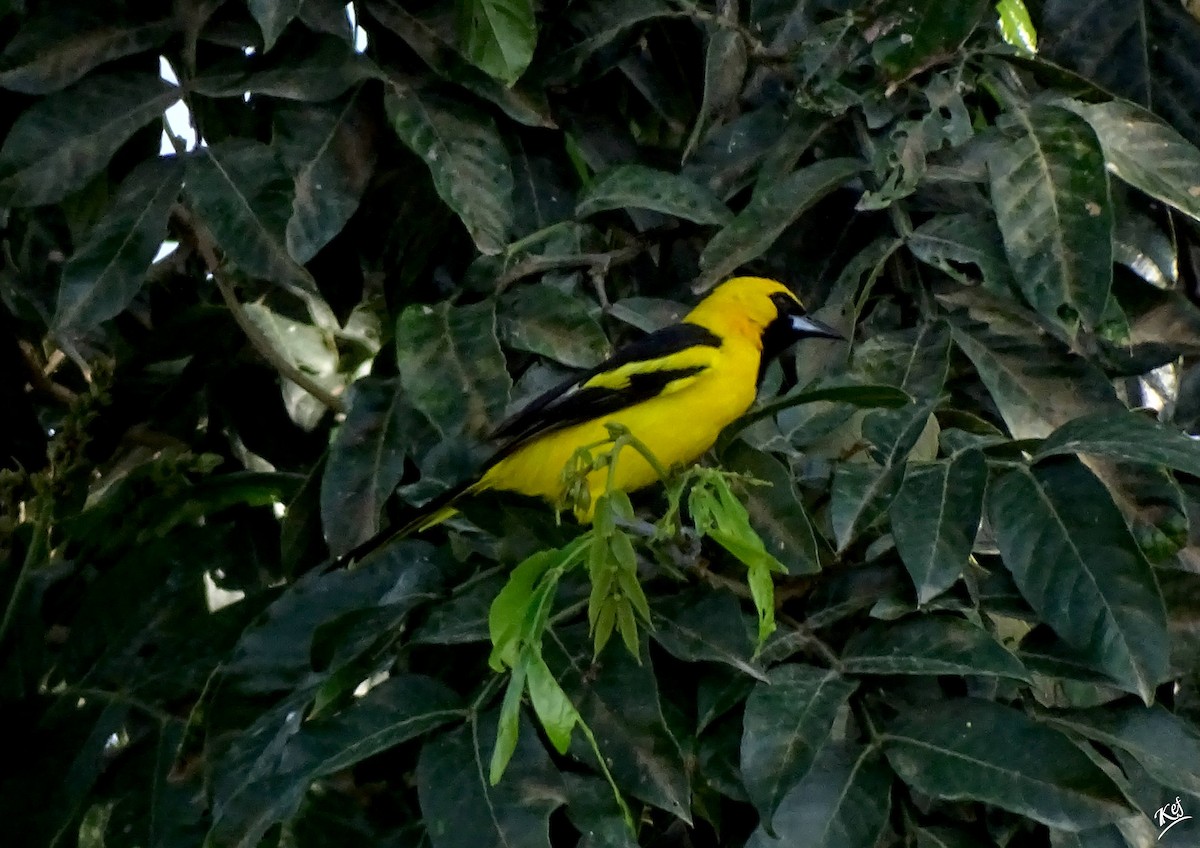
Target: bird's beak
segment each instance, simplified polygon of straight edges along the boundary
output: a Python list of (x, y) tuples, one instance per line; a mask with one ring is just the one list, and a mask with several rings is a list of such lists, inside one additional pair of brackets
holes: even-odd
[(845, 336), (830, 326), (807, 315), (801, 314), (792, 314), (790, 318), (791, 329), (797, 336), (806, 337), (821, 337), (841, 340), (845, 340)]

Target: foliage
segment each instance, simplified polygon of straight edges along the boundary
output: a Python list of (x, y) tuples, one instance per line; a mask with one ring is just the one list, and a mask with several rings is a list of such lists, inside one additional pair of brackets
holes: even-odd
[[(511, 845), (1147, 845), (1163, 804), (1200, 804), (1200, 443), (1200, 267), (1200, 24), (1172, 0), (1091, 4), (908, 0), (706, 3), (675, 0), (354, 2), (263, 0), (91, 5), (0, 1), (0, 276), (5, 434), (0, 703), (12, 744), (0, 789), (6, 844), (106, 846)], [(766, 373), (758, 407), (724, 434), (707, 463), (643, 494), (602, 496), (590, 528), (513, 497), (478, 497), (447, 523), (338, 570), (328, 562), (473, 472), (505, 411), (641, 333), (677, 319), (701, 292), (740, 269), (783, 279), (853, 342), (808, 341)]]

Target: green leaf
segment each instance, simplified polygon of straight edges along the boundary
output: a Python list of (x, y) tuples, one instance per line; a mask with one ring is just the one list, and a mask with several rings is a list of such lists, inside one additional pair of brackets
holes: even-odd
[(1079, 649), (1119, 685), (1150, 703), (1155, 686), (1166, 677), (1169, 648), (1163, 603), (1154, 576), (1103, 485), (1079, 461), (1065, 460), (1031, 469), (1017, 468), (1000, 477), (988, 491), (988, 514), (1003, 559), (1026, 600), (1065, 641)]
[(249, 10), (259, 25), (263, 36), (263, 48), (264, 52), (271, 50), (279, 36), (300, 11), (303, 0), (246, 0)]
[(749, 515), (751, 526), (762, 536), (766, 549), (782, 562), (790, 575), (814, 574), (821, 569), (821, 550), (827, 548), (819, 536), (786, 467), (770, 455), (738, 442), (723, 457), (725, 466), (731, 470), (744, 473), (769, 485), (750, 484), (742, 488), (741, 499)]
[(64, 267), (52, 329), (57, 336), (68, 339), (86, 333), (124, 311), (139, 291), (151, 262), (166, 235), (170, 209), (176, 200), (184, 179), (180, 162), (159, 158), (143, 164), (126, 178), (105, 215), (88, 234), (88, 240), (77, 249)]
[(321, 515), (326, 539), (334, 556), (341, 556), (379, 531), (384, 504), (393, 493), (403, 474), (405, 461), (412, 447), (408, 434), (420, 425), (419, 414), (409, 404), (399, 379), (385, 380), (367, 377), (358, 381), (351, 387), (347, 400), (348, 412), (332, 443), (321, 485)]
[(983, 629), (957, 617), (942, 615), (920, 615), (885, 624), (877, 624), (857, 633), (848, 640), (842, 655), (842, 666), (845, 672), (863, 674), (972, 675), (1003, 677), (1029, 682), (1029, 674), (1018, 659)]
[(639, 165), (620, 165), (601, 174), (582, 192), (574, 213), (581, 218), (606, 210), (633, 208), (648, 209), (703, 225), (725, 225), (734, 217), (721, 201), (706, 188), (683, 176)]
[(916, 228), (907, 238), (906, 245), (918, 259), (945, 272), (956, 279), (970, 281), (955, 264), (969, 263), (977, 266), (986, 286), (999, 294), (1017, 290), (1012, 268), (1005, 253), (1002, 237), (995, 221), (978, 215), (960, 213), (936, 215)]
[(1089, 362), (1068, 352), (1057, 344), (1026, 330), (1019, 334), (998, 331), (982, 323), (969, 323), (956, 316), (950, 320), (955, 343), (971, 360), (1013, 437), (1017, 439), (1042, 438), (1070, 419), (1100, 410), (1124, 408), (1113, 392), (1111, 382)]
[(572, 5), (567, 16), (571, 30), (579, 34), (579, 39), (554, 57), (553, 72), (549, 74), (549, 82), (555, 83), (573, 79), (592, 56), (641, 24), (655, 19), (673, 16), (678, 12), (665, 0), (587, 0)]
[[(246, 274), (275, 282), (302, 299), (318, 314), (329, 313), (310, 274), (290, 256), (286, 247), (286, 229), (293, 207), (293, 183), (273, 151), (261, 143), (245, 140), (234, 140), (206, 147), (189, 160), (185, 192), (191, 203), (228, 257)], [(333, 324), (332, 314), (321, 325)]]
[(496, 737), (496, 713), (491, 713), (423, 744), (415, 773), (425, 832), (434, 848), (510, 848), (517, 845), (530, 848), (550, 848), (549, 816), (563, 801), (562, 779), (532, 728), (524, 721), (505, 777), (493, 787), (483, 767), (492, 759), (492, 742)]
[(400, 140), (422, 160), (430, 170), (438, 194), (463, 222), (480, 252), (489, 255), (498, 254), (506, 244), (513, 225), (514, 213), (512, 203), (513, 177), (509, 156), (492, 118), (464, 104), (392, 84), (384, 99), (389, 121)]
[(746, 844), (746, 848), (768, 848), (803, 845), (807, 848), (871, 848), (876, 845), (887, 825), (890, 802), (891, 777), (875, 749), (846, 743), (835, 743), (825, 747), (804, 778), (787, 793), (779, 804), (773, 819), (774, 836), (762, 824), (755, 830)]
[(888, 385), (836, 385), (816, 388), (807, 388), (756, 408), (729, 426), (722, 438), (741, 431), (758, 421), (772, 417), (785, 410), (805, 404), (826, 401), (841, 402), (864, 408), (885, 407), (892, 408), (906, 406), (912, 399), (904, 390)]
[(754, 646), (747, 620), (735, 598), (729, 593), (706, 591), (699, 594), (675, 595), (654, 606), (652, 619), (654, 624), (652, 636), (668, 653), (685, 662), (709, 661), (726, 665), (756, 679), (766, 680), (765, 672), (753, 661)]
[(566, 816), (572, 824), (583, 836), (578, 844), (578, 848), (638, 848), (637, 842), (633, 837), (623, 815), (623, 811), (614, 798), (612, 789), (603, 780), (578, 774), (567, 773), (563, 775), (567, 790)]
[(1053, 432), (1041, 445), (1034, 457), (1039, 460), (1050, 456), (1081, 453), (1164, 467), (1194, 475), (1200, 476), (1200, 442), (1179, 432), (1165, 428), (1146, 415), (1130, 411), (1114, 413), (1100, 413), (1071, 420)]
[(1115, 101), (1092, 105), (1071, 101), (1062, 101), (1060, 105), (1083, 117), (1090, 125), (1098, 138), (1108, 166), (1116, 176), (1138, 189), (1200, 221), (1200, 151), (1169, 125), (1147, 111), (1127, 101)]
[(701, 105), (692, 130), (682, 155), (683, 160), (688, 159), (713, 116), (725, 113), (740, 94), (747, 69), (747, 48), (745, 39), (736, 27), (716, 23), (708, 25), (708, 36), (705, 55), (704, 90)]
[(981, 20), (987, 7), (987, 0), (957, 0), (946, 4), (896, 2), (883, 5), (884, 19), (879, 24), (884, 32), (872, 45), (872, 54), (889, 78), (894, 81), (904, 80), (929, 67), (950, 61)]
[(371, 756), (429, 732), (466, 714), (459, 697), (441, 682), (418, 675), (403, 675), (386, 680), (337, 714), (302, 723), (294, 733), (286, 735), (278, 746), (269, 746), (242, 768), (243, 778), (214, 798), (215, 813), (208, 839), (210, 845), (254, 847), (273, 824), (293, 818), (314, 780), (349, 768)]
[(488, 630), (493, 647), (489, 663), (493, 670), (500, 672), (506, 666), (514, 669), (517, 665), (522, 632), (535, 598), (534, 591), (544, 574), (563, 563), (568, 555), (563, 548), (538, 552), (528, 557), (513, 570), (508, 580), (492, 602), (488, 612)]
[[(640, 649), (641, 663), (628, 651), (611, 646), (595, 664), (591, 662), (592, 646), (585, 626), (557, 630), (555, 636), (545, 647), (545, 656), (550, 669), (592, 732), (611, 774), (621, 789), (686, 821), (690, 821), (689, 785), (686, 767), (679, 745), (665, 722), (659, 700), (658, 685), (649, 654), (644, 646)], [(584, 760), (592, 761), (592, 752), (577, 743), (573, 748)]]
[(531, 61), (537, 38), (537, 29), (532, 0), (458, 0), (463, 49), (468, 59), (483, 71), (510, 86), (519, 78)]
[(1029, 13), (1022, 0), (1001, 0), (995, 5), (999, 18), (1000, 33), (1007, 44), (1020, 48), (1030, 54), (1037, 54), (1037, 32), (1030, 18)]
[(483, 434), (500, 421), (507, 406), (512, 384), (497, 338), (495, 304), (486, 303), (457, 307), (445, 302), (432, 306), (411, 306), (400, 315), (396, 329), (397, 361), (402, 381), (411, 403), (425, 415), (443, 435), (462, 433)]
[(1164, 786), (1178, 788), (1200, 799), (1200, 732), (1183, 717), (1171, 713), (1159, 705), (1148, 707), (1126, 705), (1048, 714), (1040, 717), (1045, 721), (1063, 729), (1069, 730), (1113, 748), (1127, 750), (1151, 776)]
[(510, 87), (473, 66), (459, 53), (453, 26), (443, 26), (435, 6), (432, 14), (419, 16), (406, 9), (396, 0), (371, 0), (364, 5), (375, 19), (401, 37), (406, 43), (434, 73), (497, 105), (510, 118), (526, 126), (548, 128), (556, 128), (543, 88)]
[(830, 518), (838, 552), (846, 550), (860, 534), (881, 517), (887, 509), (899, 486), (904, 466), (882, 468), (868, 463), (845, 462), (838, 465), (834, 472), (831, 491)]
[(288, 252), (297, 262), (306, 263), (341, 230), (356, 210), (374, 170), (376, 156), (372, 130), (360, 103), (360, 96), (356, 94), (342, 104), (281, 106), (275, 112), (275, 146), (294, 179), (293, 207), (284, 233)]
[(797, 664), (776, 666), (769, 672), (767, 680), (756, 685), (746, 702), (740, 757), (742, 776), (746, 789), (768, 832), (773, 832), (772, 821), (780, 802), (805, 776), (829, 738), (835, 718), (856, 687), (855, 683), (844, 679), (835, 671)]
[(1062, 734), (1036, 723), (1019, 711), (992, 702), (973, 699), (956, 699), (913, 707), (888, 726), (883, 738), (885, 753), (893, 769), (911, 787), (934, 798), (983, 801), (1056, 828), (1077, 832), (1132, 815), (1118, 788), (1108, 776)]
[(78, 81), (94, 68), (104, 63), (158, 47), (175, 30), (175, 21), (168, 19), (152, 22), (121, 20), (78, 20), (76, 10), (61, 6), (40, 18), (25, 19), (0, 56), (0, 87), (28, 95), (42, 95), (57, 91)]
[(340, 38), (321, 36), (312, 44), (296, 45), (286, 51), (277, 51), (268, 57), (237, 60), (214, 64), (189, 82), (189, 90), (214, 98), (242, 98), (247, 94), (307, 102), (333, 100), (363, 80), (377, 78), (381, 74), (376, 66)]
[(744, 263), (758, 257), (794, 222), (806, 211), (861, 170), (864, 164), (858, 160), (847, 158), (834, 158), (821, 161), (801, 169), (778, 181), (759, 186), (747, 207), (708, 242), (700, 258), (701, 276), (693, 288), (697, 291), (706, 291), (722, 281)]
[(602, 328), (594, 316), (595, 304), (578, 294), (568, 294), (547, 283), (536, 283), (518, 287), (504, 294), (498, 315), (500, 336), (504, 344), (510, 347), (542, 355), (571, 367), (583, 369), (596, 366), (612, 352)]
[(179, 98), (179, 89), (149, 74), (96, 74), (71, 88), (40, 99), (16, 119), (0, 147), (0, 206), (33, 206), (58, 202), (104, 169), (115, 152), (137, 131), (160, 116), (166, 108)]
[(1017, 284), (1031, 305), (1043, 315), (1073, 327), (1077, 315), (1087, 327), (1097, 326), (1104, 312), (1112, 281), (1113, 204), (1110, 198), (1104, 156), (1092, 127), (1072, 112), (1057, 107), (1038, 105), (1009, 113), (1019, 122), (1015, 140), (996, 146), (989, 160), (992, 198), (1005, 247)]
[(534, 654), (527, 659), (527, 683), (531, 703), (542, 727), (559, 754), (565, 754), (570, 744), (573, 729), (580, 720), (579, 715), (541, 657)]
[(908, 465), (900, 488), (889, 507), (892, 530), (897, 549), (915, 585), (919, 604), (924, 604), (950, 587), (962, 573), (972, 550), (979, 523), (988, 468), (981, 453), (971, 450), (960, 453), (948, 460)]

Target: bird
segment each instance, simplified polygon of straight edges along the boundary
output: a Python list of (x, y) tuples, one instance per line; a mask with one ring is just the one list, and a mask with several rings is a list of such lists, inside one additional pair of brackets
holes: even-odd
[[(599, 453), (612, 438), (608, 425), (619, 425), (646, 446), (664, 469), (696, 462), (715, 442), (723, 429), (747, 411), (754, 401), (768, 363), (795, 342), (805, 338), (845, 339), (837, 330), (807, 314), (800, 299), (783, 283), (763, 277), (739, 276), (719, 284), (676, 324), (666, 326), (626, 345), (592, 369), (552, 387), (498, 425), (491, 436), (498, 446), (479, 475), (433, 499), (408, 520), (380, 532), (342, 557), (354, 561), (391, 539), (423, 531), (455, 514), (455, 504), (466, 496), (488, 491), (509, 492), (560, 503), (564, 494), (564, 469), (582, 447), (592, 446)], [(660, 472), (636, 450), (622, 451), (612, 472), (603, 467), (587, 474), (585, 504), (592, 504), (609, 486), (628, 493), (658, 482)], [(591, 505), (575, 511), (581, 522), (590, 520)]]

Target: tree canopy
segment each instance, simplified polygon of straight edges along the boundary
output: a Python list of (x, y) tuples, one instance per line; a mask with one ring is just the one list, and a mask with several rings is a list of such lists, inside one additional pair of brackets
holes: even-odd
[[(1179, 2), (915, 0), (424, 0), (179, 0), (173, 4), (0, 1), (0, 279), (4, 468), (0, 473), (0, 709), (8, 742), (0, 789), (5, 844), (91, 848), (390, 846), (1143, 846), (1200, 804), (1200, 25)], [(518, 497), (479, 497), (446, 525), (386, 545), (350, 569), (328, 563), (478, 469), (490, 427), (541, 390), (683, 314), (708, 288), (741, 271), (778, 278), (851, 341), (803, 343), (767, 371), (756, 407), (726, 431), (705, 462), (642, 494), (605, 496), (590, 527)], [(1159, 844), (1187, 844), (1200, 827), (1183, 820)], [(615, 432), (615, 461), (638, 444)]]

